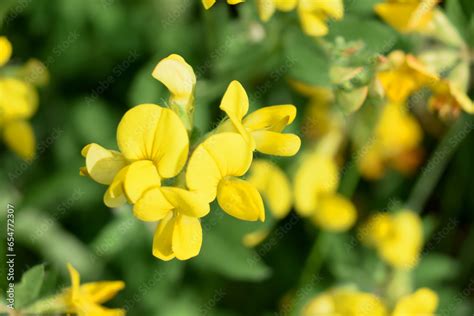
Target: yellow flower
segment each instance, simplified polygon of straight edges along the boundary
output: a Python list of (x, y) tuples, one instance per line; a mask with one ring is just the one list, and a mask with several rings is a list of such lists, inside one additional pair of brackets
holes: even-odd
[[(206, 10), (211, 8), (216, 2), (216, 0), (202, 0), (202, 3)], [(243, 2), (246, 0), (227, 0), (227, 3), (230, 5), (235, 5)]]
[(339, 183), (339, 172), (338, 167), (333, 157), (317, 152), (302, 157), (302, 162), (297, 171), (295, 177), (295, 185), (294, 189), (296, 210), (302, 217), (310, 217), (313, 222), (318, 226), (329, 231), (344, 231), (352, 227), (356, 219), (356, 210), (352, 203), (344, 197), (336, 193)]
[(118, 316), (125, 315), (125, 310), (121, 309), (111, 309), (101, 306), (101, 305), (114, 297), (118, 291), (122, 290), (125, 286), (124, 282), (120, 281), (105, 281), (80, 284), (80, 276), (77, 270), (72, 265), (68, 264), (68, 268), (71, 280), (71, 288), (66, 289), (63, 298), (68, 309), (67, 312), (76, 314), (80, 316)]
[(179, 115), (189, 132), (192, 128), (193, 124), (194, 98), (194, 91), (196, 83), (196, 77), (192, 68), (180, 55), (172, 54), (159, 62), (152, 73), (153, 77), (163, 83), (167, 87), (171, 94), (169, 101), (170, 107)]
[(265, 217), (264, 207), (262, 199), (256, 187), (249, 182), (238, 178), (247, 172), (251, 164), (253, 156), (251, 148), (239, 134), (235, 133), (219, 133), (211, 136), (198, 146), (190, 157), (186, 174), (186, 182), (189, 189), (203, 196), (209, 202), (213, 201), (217, 196), (217, 200), (222, 209), (230, 215), (243, 220), (254, 221), (259, 220), (264, 221)]
[(445, 80), (440, 80), (433, 88), (434, 95), (429, 99), (429, 105), (430, 109), (438, 111), (441, 117), (447, 118), (450, 117), (457, 117), (461, 109), (470, 114), (474, 114), (474, 104), (464, 92), (452, 82)]
[(394, 267), (404, 269), (411, 269), (417, 264), (423, 243), (423, 233), (421, 220), (417, 214), (408, 210), (403, 210), (394, 214), (379, 214), (375, 215), (362, 227), (359, 235), (362, 241), (369, 246), (375, 247), (380, 257), (386, 262)]
[(343, 19), (344, 11), (343, 0), (258, 0), (257, 4), (260, 17), (262, 21), (268, 21), (273, 15), (276, 10), (287, 12), (297, 9), (300, 20), (303, 30), (307, 35), (314, 36), (325, 36), (328, 32), (327, 20), (331, 18), (338, 20)]
[(33, 86), (26, 82), (11, 78), (0, 78), (0, 128), (5, 142), (17, 155), (26, 160), (34, 159), (36, 143), (32, 127), (27, 120), (33, 116), (37, 109), (38, 105), (38, 96), (36, 91)]
[(138, 218), (144, 221), (160, 221), (155, 232), (153, 244), (153, 255), (163, 260), (170, 260), (176, 257), (178, 260), (186, 260), (199, 254), (202, 242), (202, 230), (199, 218), (207, 215), (210, 209), (209, 204), (203, 197), (198, 194), (176, 187), (161, 187), (157, 186), (147, 190), (137, 202), (134, 206), (134, 215)]
[(303, 316), (329, 315), (334, 316), (338, 315), (343, 316), (386, 316), (387, 312), (386, 308), (381, 299), (373, 294), (347, 289), (336, 289), (336, 290), (324, 292), (313, 299), (306, 305), (303, 311)]
[(176, 114), (171, 110), (152, 104), (143, 104), (130, 109), (124, 116), (120, 122), (117, 131), (117, 142), (120, 152), (106, 149), (96, 144), (87, 145), (82, 151), (82, 155), (86, 158), (86, 166), (81, 170), (83, 175), (87, 175), (97, 182), (109, 186), (104, 196), (104, 201), (107, 206), (112, 207), (120, 206), (128, 201), (133, 204), (137, 202), (145, 191), (152, 187), (160, 185), (162, 178), (172, 178), (180, 172), (186, 161), (188, 153), (189, 141), (185, 127)]
[(264, 107), (244, 117), (248, 113), (249, 103), (246, 91), (238, 81), (232, 81), (229, 86), (221, 102), (220, 107), (227, 115), (229, 119), (224, 121), (218, 128), (217, 132), (239, 132), (251, 148), (263, 153), (271, 155), (284, 156), (294, 156), (298, 151), (301, 144), (301, 140), (297, 135), (281, 133), (286, 126), (292, 123), (296, 116), (296, 107), (292, 105), (280, 105)]
[(431, 290), (427, 288), (421, 288), (414, 293), (401, 298), (397, 302), (393, 312), (392, 316), (418, 315), (429, 316), (434, 316), (438, 305), (438, 297), (436, 293)]
[(415, 154), (421, 143), (422, 139), (422, 130), (417, 120), (411, 115), (406, 107), (402, 104), (393, 102), (385, 105), (378, 121), (376, 125), (373, 138), (366, 144), (361, 153), (357, 163), (362, 175), (370, 179), (377, 179), (383, 176), (386, 165), (392, 164), (402, 171), (406, 164), (410, 164), (408, 167), (412, 167), (410, 161), (401, 160), (405, 154)]
[(376, 4), (374, 8), (377, 14), (387, 23), (398, 31), (404, 33), (419, 31), (423, 31), (432, 20), (434, 14), (434, 10), (439, 0), (386, 0), (385, 2)]
[(272, 213), (275, 218), (279, 219), (283, 218), (290, 212), (292, 203), (292, 194), (288, 177), (286, 175), (277, 165), (267, 160), (260, 159), (253, 161), (249, 174), (248, 181), (254, 185), (262, 195), (264, 199), (268, 204)]
[(6, 37), (2, 36), (0, 36), (0, 67), (4, 65), (10, 60), (12, 53), (12, 46), (8, 39)]
[(426, 66), (414, 56), (400, 51), (393, 51), (388, 57), (388, 61), (386, 65), (383, 66), (389, 69), (380, 71), (376, 76), (382, 85), (389, 100), (396, 102), (404, 102), (413, 93), (423, 87), (435, 84), (439, 79), (437, 75), (430, 72)]

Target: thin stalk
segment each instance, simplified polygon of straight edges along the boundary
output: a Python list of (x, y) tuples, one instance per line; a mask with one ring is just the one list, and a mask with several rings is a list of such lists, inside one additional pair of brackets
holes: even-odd
[(448, 163), (459, 146), (466, 137), (474, 128), (474, 122), (472, 118), (467, 115), (462, 115), (450, 128), (439, 144), (426, 165), (423, 169), (411, 193), (407, 203), (408, 208), (416, 212), (421, 212), (430, 196), (437, 184)]

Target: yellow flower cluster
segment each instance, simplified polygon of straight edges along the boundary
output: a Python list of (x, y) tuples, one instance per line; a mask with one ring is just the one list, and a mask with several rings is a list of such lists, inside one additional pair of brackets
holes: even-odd
[(381, 258), (387, 263), (395, 268), (404, 269), (412, 269), (418, 262), (423, 243), (423, 230), (421, 220), (417, 214), (408, 210), (403, 210), (393, 214), (385, 213), (380, 213), (372, 216), (361, 228), (359, 235), (360, 238), (367, 246), (374, 247)]
[[(254, 150), (273, 155), (292, 156), (298, 152), (300, 145), (299, 136), (282, 133), (283, 129), (293, 121), (296, 115), (296, 108), (291, 105), (272, 106), (260, 109), (248, 115), (249, 101), (245, 90), (238, 81), (231, 82), (219, 107), (227, 114), (227, 118), (196, 147), (189, 158), (189, 139), (185, 124), (191, 129), (192, 119), (188, 118), (192, 113), (196, 78), (192, 69), (181, 56), (171, 55), (158, 63), (152, 75), (164, 84), (170, 91), (169, 109), (155, 104), (144, 104), (134, 107), (125, 114), (117, 127), (117, 142), (119, 151), (109, 150), (95, 144), (89, 144), (81, 151), (86, 160), (86, 166), (81, 169), (81, 173), (108, 187), (103, 202), (110, 207), (117, 207), (128, 202), (133, 205), (133, 214), (142, 221), (159, 222), (153, 240), (153, 255), (164, 260), (178, 259), (185, 260), (198, 255), (202, 242), (202, 231), (200, 219), (211, 211), (209, 204), (216, 199), (223, 210), (236, 218), (249, 221), (264, 220), (265, 214), (263, 201), (255, 184), (241, 178), (246, 174), (252, 163)], [(165, 178), (168, 184), (174, 179), (174, 185), (161, 185)], [(180, 175), (187, 163), (186, 172)]]
[(0, 132), (4, 141), (8, 147), (20, 157), (26, 160), (33, 160), (35, 153), (36, 143), (33, 129), (28, 120), (33, 116), (37, 109), (38, 105), (38, 95), (34, 85), (18, 76), (7, 75), (2, 72), (3, 68), (8, 62), (12, 54), (12, 46), (6, 37), (0, 36)]
[(312, 299), (305, 307), (303, 312), (303, 316), (329, 315), (348, 316), (392, 316), (413, 315), (434, 316), (438, 305), (438, 297), (436, 293), (427, 288), (421, 288), (413, 293), (399, 298), (391, 312), (382, 299), (373, 294), (350, 289), (337, 289), (325, 292)]

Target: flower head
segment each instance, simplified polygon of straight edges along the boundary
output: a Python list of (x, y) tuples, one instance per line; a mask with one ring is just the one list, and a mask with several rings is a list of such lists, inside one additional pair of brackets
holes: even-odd
[(67, 312), (76, 314), (80, 316), (118, 316), (125, 315), (125, 310), (121, 309), (110, 309), (102, 306), (102, 304), (113, 298), (117, 293), (125, 287), (124, 281), (105, 281), (80, 284), (80, 276), (77, 270), (70, 264), (68, 264), (68, 268), (71, 280), (71, 288), (66, 289), (62, 297), (67, 307)]
[[(202, 0), (202, 3), (206, 10), (210, 9), (216, 2), (216, 0)], [(227, 3), (230, 5), (235, 5), (243, 2), (246, 0), (227, 0)]]
[(406, 269), (411, 269), (417, 264), (423, 241), (423, 233), (421, 220), (418, 215), (408, 210), (403, 210), (394, 214), (378, 214), (371, 217), (365, 225), (361, 228), (360, 235), (362, 240), (365, 244), (375, 248), (382, 259), (389, 264), (397, 268)]
[(382, 19), (399, 32), (406, 33), (424, 30), (433, 18), (435, 8), (439, 1), (440, 0), (385, 0), (385, 2), (376, 4), (374, 8), (376, 12)]
[(438, 304), (439, 299), (437, 294), (433, 291), (427, 288), (420, 288), (415, 292), (409, 295), (407, 295), (399, 299), (396, 304), (394, 310), (392, 314), (393, 316), (414, 315), (418, 315), (431, 316), (435, 315)]
[[(35, 155), (36, 142), (32, 126), (27, 120), (33, 116), (37, 109), (38, 105), (38, 96), (37, 92), (32, 84), (22, 79), (17, 74), (14, 76), (6, 76), (0, 75), (0, 133), (5, 142), (17, 155), (26, 160), (32, 160)], [(4, 66), (10, 59), (12, 52), (12, 47), (7, 38), (2, 36), (0, 39), (0, 67)]]
[(293, 156), (298, 152), (301, 144), (301, 140), (297, 135), (293, 134), (282, 133), (283, 129), (288, 125), (292, 123), (296, 116), (296, 107), (292, 105), (280, 105), (264, 107), (246, 116), (249, 108), (249, 101), (246, 91), (238, 81), (232, 81), (227, 89), (219, 107), (227, 114), (229, 119), (223, 122), (218, 128), (218, 132), (239, 132), (251, 148), (263, 153), (271, 155), (284, 156)]
[(439, 80), (437, 75), (429, 71), (427, 67), (413, 55), (403, 53), (402, 51), (393, 51), (388, 57), (388, 61), (383, 66), (388, 69), (381, 70), (376, 76), (381, 83), (389, 100), (396, 102), (404, 102), (413, 93), (423, 87), (432, 85)]
[(342, 19), (344, 13), (343, 0), (262, 0), (258, 0), (257, 4), (260, 17), (262, 21), (268, 21), (273, 15), (276, 10), (287, 12), (297, 9), (300, 20), (303, 30), (307, 35), (314, 36), (325, 36), (328, 32), (327, 20), (331, 18), (338, 20)]

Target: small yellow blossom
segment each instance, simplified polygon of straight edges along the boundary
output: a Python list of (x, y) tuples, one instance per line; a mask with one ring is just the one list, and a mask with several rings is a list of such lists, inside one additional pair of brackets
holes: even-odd
[(434, 110), (439, 112), (440, 116), (446, 118), (456, 118), (462, 110), (470, 114), (474, 114), (474, 104), (466, 94), (452, 82), (445, 80), (440, 80), (433, 88), (433, 95), (429, 101), (429, 105), (430, 109)]
[[(38, 105), (38, 95), (33, 85), (27, 81), (21, 80), (20, 76), (16, 75), (14, 76), (0, 76), (0, 134), (7, 146), (20, 157), (25, 160), (32, 160), (35, 155), (36, 141), (32, 126), (27, 120), (33, 116), (37, 109)], [(0, 67), (6, 65), (11, 57), (12, 53), (12, 45), (5, 36), (0, 36)]]
[(329, 315), (334, 316), (338, 315), (343, 316), (388, 316), (386, 308), (382, 300), (373, 294), (346, 289), (337, 289), (330, 291), (324, 292), (313, 299), (306, 305), (303, 311), (303, 316)]
[(260, 159), (253, 161), (249, 174), (248, 181), (254, 184), (265, 200), (270, 208), (270, 210), (275, 218), (279, 219), (283, 218), (290, 212), (292, 203), (292, 193), (289, 180), (285, 173), (275, 164), (267, 160)]
[(356, 219), (356, 209), (350, 201), (341, 195), (337, 193), (340, 178), (339, 173), (339, 169), (333, 156), (317, 151), (302, 157), (302, 162), (296, 173), (294, 181), (295, 206), (298, 213), (304, 217), (309, 217), (318, 226), (324, 229), (337, 232), (349, 229), (354, 223)]
[(440, 0), (386, 0), (383, 2), (375, 5), (374, 9), (379, 16), (388, 24), (401, 33), (418, 32), (423, 31), (433, 19), (434, 14), (434, 10)]
[(406, 296), (399, 299), (391, 316), (417, 315), (430, 316), (434, 316), (436, 312), (438, 305), (438, 298), (437, 294), (433, 291), (427, 288), (422, 288), (411, 294)]
[(417, 214), (408, 210), (403, 210), (393, 214), (379, 214), (375, 215), (361, 228), (359, 236), (364, 243), (369, 246), (375, 247), (380, 257), (386, 262), (394, 267), (404, 269), (412, 269), (418, 262), (420, 253), (423, 243), (423, 232), (421, 220)]
[[(206, 10), (211, 8), (216, 2), (216, 0), (202, 0), (202, 3)], [(246, 0), (227, 0), (227, 3), (230, 5), (235, 5), (243, 2)]]
[(430, 72), (426, 66), (414, 56), (400, 51), (395, 51), (389, 54), (387, 62), (382, 66), (387, 69), (382, 70), (377, 74), (377, 78), (381, 83), (389, 100), (396, 102), (404, 102), (413, 93), (423, 87), (434, 85), (439, 79), (437, 75)]
[(246, 116), (249, 108), (249, 100), (246, 91), (238, 81), (232, 81), (229, 86), (221, 102), (220, 107), (227, 115), (230, 118), (226, 120), (218, 127), (217, 132), (239, 132), (251, 148), (263, 153), (271, 155), (284, 156), (293, 156), (298, 152), (301, 145), (301, 140), (296, 134), (281, 133), (286, 126), (292, 123), (296, 116), (296, 107), (292, 105), (280, 105), (264, 107)]
[(393, 103), (388, 103), (384, 107), (376, 125), (373, 138), (362, 148), (360, 156), (357, 162), (360, 170), (363, 176), (369, 179), (377, 179), (382, 177), (386, 166), (390, 165), (402, 171), (404, 170), (409, 171), (412, 167), (416, 167), (419, 159), (413, 162), (403, 158), (408, 154), (415, 156), (422, 140), (422, 129), (418, 122), (403, 104)]
[(308, 35), (313, 36), (325, 36), (328, 32), (327, 20), (331, 18), (338, 20), (343, 19), (344, 11), (343, 0), (258, 0), (257, 4), (260, 17), (262, 21), (268, 21), (273, 15), (276, 10), (287, 12), (296, 9), (304, 32)]
[(218, 202), (222, 209), (230, 215), (242, 220), (253, 221), (259, 220), (264, 221), (265, 217), (264, 205), (260, 194), (255, 186), (251, 183), (239, 178), (245, 174), (250, 167), (253, 157), (252, 150), (239, 133), (219, 133), (211, 136), (199, 145), (194, 151), (189, 160), (186, 175), (186, 182), (189, 189), (203, 196), (208, 202), (212, 202), (216, 197)]
[(172, 54), (159, 62), (152, 73), (153, 77), (163, 83), (167, 87), (171, 94), (169, 101), (169, 105), (179, 116), (189, 131), (191, 130), (193, 125), (194, 97), (194, 93), (196, 82), (196, 77), (192, 68), (180, 55)]
[(12, 53), (12, 46), (8, 39), (4, 36), (0, 36), (0, 67), (4, 65), (10, 60)]
[(86, 283), (81, 285), (80, 282), (80, 276), (77, 270), (72, 265), (68, 264), (68, 268), (71, 280), (71, 288), (66, 289), (62, 297), (67, 307), (67, 312), (76, 314), (80, 316), (118, 316), (125, 315), (125, 310), (121, 309), (111, 309), (102, 306), (102, 304), (110, 300), (121, 290), (126, 286), (123, 281), (107, 281)]

